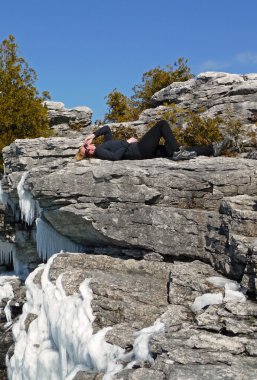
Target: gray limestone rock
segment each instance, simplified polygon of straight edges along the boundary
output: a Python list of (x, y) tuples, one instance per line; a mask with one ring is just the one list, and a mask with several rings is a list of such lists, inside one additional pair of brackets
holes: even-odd
[(45, 101), (44, 104), (48, 111), (48, 117), (51, 128), (56, 132), (57, 136), (68, 136), (70, 137), (78, 134), (77, 130), (82, 130), (86, 127), (92, 124), (92, 111), (89, 107), (83, 106), (77, 107), (70, 109), (65, 108), (64, 104), (61, 102)]
[(229, 107), (232, 110), (234, 115), (241, 118), (244, 124), (254, 124), (256, 120), (257, 110), (257, 74), (240, 75), (217, 72), (208, 72), (199, 74), (196, 78), (183, 82), (176, 82), (154, 94), (152, 98), (155, 105), (160, 105), (166, 102), (173, 103), (185, 108), (189, 108), (196, 111), (203, 108), (207, 111), (203, 112), (206, 116), (213, 117), (224, 114)]

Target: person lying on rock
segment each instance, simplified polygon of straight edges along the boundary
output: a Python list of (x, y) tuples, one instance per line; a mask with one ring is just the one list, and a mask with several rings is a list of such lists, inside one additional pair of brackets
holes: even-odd
[[(165, 120), (161, 120), (155, 124), (152, 128), (148, 130), (142, 138), (139, 141), (134, 137), (129, 138), (131, 139), (118, 141), (113, 139), (112, 133), (109, 126), (105, 125), (92, 134), (88, 135), (85, 139), (83, 144), (75, 156), (76, 160), (81, 160), (86, 157), (93, 157), (105, 160), (115, 161), (120, 160), (132, 160), (149, 159), (157, 157), (165, 157), (176, 161), (179, 160), (186, 160), (194, 158), (198, 155), (213, 156), (220, 155), (224, 144), (219, 143), (215, 143), (204, 146), (198, 146), (187, 148), (181, 147), (177, 141), (167, 121)], [(104, 136), (105, 142), (97, 146), (92, 143), (93, 139), (100, 136)], [(165, 141), (164, 145), (159, 145), (160, 140), (162, 137)]]

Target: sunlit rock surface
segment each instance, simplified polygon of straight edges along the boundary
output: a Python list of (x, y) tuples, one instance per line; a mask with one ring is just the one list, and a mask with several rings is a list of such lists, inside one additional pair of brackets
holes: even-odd
[[(247, 74), (243, 75), (218, 72), (206, 72), (198, 75), (197, 77), (184, 82), (176, 82), (158, 92), (152, 97), (153, 103), (156, 106), (164, 105), (164, 103), (173, 103), (183, 108), (188, 108), (198, 112), (201, 108), (205, 110), (203, 114), (210, 117), (214, 117), (218, 115), (225, 116), (228, 110), (232, 111), (233, 116), (241, 119), (244, 124), (254, 124), (257, 120), (257, 74)], [(141, 115), (142, 120), (150, 115), (152, 111), (148, 110)], [(153, 115), (156, 109), (152, 109)]]
[(59, 136), (64, 136), (75, 137), (75, 135), (78, 135), (78, 130), (80, 131), (92, 124), (92, 115), (93, 111), (89, 107), (83, 106), (73, 108), (69, 109), (65, 108), (65, 104), (61, 102), (45, 101), (44, 104), (47, 109), (48, 113), (48, 117), (50, 126), (55, 132)]

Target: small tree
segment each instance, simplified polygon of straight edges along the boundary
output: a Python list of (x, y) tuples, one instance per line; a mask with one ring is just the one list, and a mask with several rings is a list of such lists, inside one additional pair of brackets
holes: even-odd
[(0, 133), (1, 137), (0, 144), (0, 153), (5, 145), (9, 145), (14, 139), (21, 138), (33, 138), (42, 136), (47, 137), (52, 133), (48, 126), (47, 109), (41, 104), (45, 98), (49, 98), (49, 93), (45, 92), (45, 96), (40, 97), (34, 85), (37, 78), (36, 72), (31, 68), (25, 60), (18, 55), (18, 45), (15, 43), (15, 39), (11, 34), (8, 39), (2, 41), (0, 45)]
[(109, 121), (110, 122), (123, 122), (136, 119), (138, 115), (138, 111), (136, 107), (134, 105), (131, 99), (130, 99), (120, 92), (115, 89), (110, 93), (108, 94), (107, 99), (107, 104), (109, 108), (109, 113), (105, 115), (105, 120)]
[(136, 120), (141, 112), (147, 108), (151, 107), (152, 103), (151, 98), (155, 93), (173, 83), (179, 81), (185, 81), (193, 77), (187, 64), (187, 60), (183, 58), (179, 58), (177, 62), (174, 63), (174, 66), (168, 65), (164, 68), (157, 67), (144, 73), (142, 77), (142, 83), (134, 86), (132, 90), (133, 94), (130, 99), (115, 89), (106, 97), (109, 109), (105, 116), (105, 121), (116, 122)]
[(143, 74), (142, 79), (142, 84), (137, 85), (133, 87), (134, 94), (132, 98), (141, 113), (145, 109), (151, 107), (152, 103), (151, 99), (154, 94), (164, 88), (175, 82), (179, 82), (186, 81), (193, 77), (187, 64), (188, 60), (184, 60), (184, 58), (180, 58), (174, 63), (174, 67), (170, 65), (166, 65), (164, 69), (158, 67), (148, 71)]

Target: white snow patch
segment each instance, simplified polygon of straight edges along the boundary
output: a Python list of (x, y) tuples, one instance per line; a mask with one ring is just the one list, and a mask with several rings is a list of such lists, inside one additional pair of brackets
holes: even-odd
[(216, 287), (225, 288), (225, 286), (230, 287), (228, 288), (232, 290), (236, 290), (240, 289), (240, 284), (239, 284), (235, 281), (221, 277), (216, 277), (215, 276), (207, 278), (207, 281), (211, 283), (212, 285)]
[[(151, 336), (163, 330), (163, 324), (159, 320), (152, 326), (138, 332), (135, 342), (133, 352), (128, 354), (120, 347), (105, 342), (105, 334), (111, 328), (105, 328), (94, 334), (92, 325), (94, 318), (91, 306), (92, 296), (92, 291), (89, 286), (90, 279), (85, 279), (80, 286), (79, 292), (67, 297), (62, 285), (62, 274), (57, 280), (55, 285), (49, 279), (49, 271), (56, 254), (49, 259), (47, 264), (41, 265), (29, 275), (26, 281), (27, 293), (27, 301), (23, 308), (23, 312), (19, 320), (13, 327), (13, 334), (15, 341), (14, 355), (9, 359), (7, 356), (8, 378), (12, 380), (24, 379), (29, 380), (71, 380), (80, 369), (94, 372), (105, 371), (104, 380), (111, 380), (114, 374), (124, 368), (124, 363), (132, 359), (152, 361), (148, 348), (148, 343)], [(25, 322), (29, 313), (36, 314), (37, 318), (31, 322), (26, 333)], [(43, 269), (41, 285), (34, 283), (35, 276)]]
[(213, 276), (208, 278), (206, 280), (216, 287), (225, 289), (225, 296), (221, 293), (207, 293), (197, 297), (194, 302), (191, 306), (192, 312), (198, 312), (203, 308), (210, 305), (215, 304), (220, 304), (224, 302), (245, 302), (246, 298), (244, 294), (239, 290), (241, 289), (240, 284), (235, 281), (221, 277), (217, 277)]
[(223, 301), (223, 297), (222, 293), (207, 293), (197, 297), (196, 298), (194, 302), (191, 306), (191, 308), (193, 312), (197, 312), (201, 310), (203, 308), (210, 305), (217, 304), (221, 304)]
[(19, 198), (19, 204), (21, 212), (21, 218), (29, 225), (31, 225), (35, 219), (36, 211), (36, 203), (32, 196), (31, 192), (28, 191), (24, 189), (24, 184), (26, 179), (28, 175), (28, 172), (25, 172), (22, 176), (20, 181), (18, 185), (17, 186), (17, 191)]
[(245, 302), (246, 300), (246, 299), (245, 295), (241, 292), (237, 290), (231, 289), (229, 285), (227, 284), (225, 284), (225, 293), (224, 302)]
[(42, 220), (41, 218), (37, 218), (36, 221), (37, 230), (36, 231), (36, 235), (37, 251), (39, 256), (45, 261), (50, 258), (53, 254), (58, 253), (63, 250), (64, 251), (77, 253), (84, 252), (85, 248), (73, 242), (66, 237), (57, 232), (56, 230), (47, 223)]

